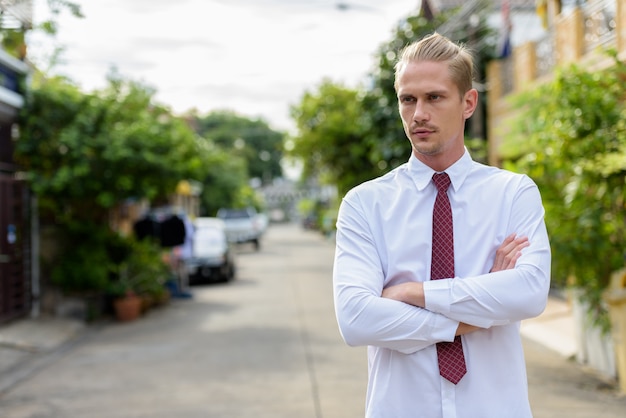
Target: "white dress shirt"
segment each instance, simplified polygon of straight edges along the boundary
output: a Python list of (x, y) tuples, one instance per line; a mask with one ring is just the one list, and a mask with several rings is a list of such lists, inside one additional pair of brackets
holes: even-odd
[[(456, 278), (430, 281), (432, 212), (437, 191), (432, 181), (433, 170), (411, 155), (408, 162), (383, 176), (355, 187), (343, 199), (338, 216), (333, 280), (336, 315), (343, 339), (351, 346), (367, 345), (369, 378), (366, 400), (366, 416), (372, 418), (527, 418), (532, 416), (528, 400), (526, 369), (519, 329), (521, 320), (539, 315), (545, 308), (549, 288), (551, 253), (544, 221), (544, 211), (538, 189), (529, 177), (473, 162), (467, 150), (462, 158), (446, 170), (452, 183), (448, 191), (453, 213), (455, 266)], [(459, 321), (486, 328), (461, 337), (468, 372), (456, 386), (439, 375), (435, 343), (442, 341), (453, 341)], [(530, 246), (524, 249), (514, 269), (490, 273), (496, 250), (509, 234), (529, 237)], [(426, 309), (381, 297), (383, 288), (408, 281), (424, 281)]]

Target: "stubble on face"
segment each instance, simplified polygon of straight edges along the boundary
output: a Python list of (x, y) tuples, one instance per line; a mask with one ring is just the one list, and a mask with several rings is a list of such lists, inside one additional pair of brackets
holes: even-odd
[[(413, 128), (407, 135), (414, 151), (418, 154), (426, 156), (434, 156), (442, 152), (444, 148), (444, 144), (439, 141), (432, 141), (419, 139), (414, 137), (410, 132), (415, 132)], [(433, 130), (433, 135), (437, 135), (437, 132)]]

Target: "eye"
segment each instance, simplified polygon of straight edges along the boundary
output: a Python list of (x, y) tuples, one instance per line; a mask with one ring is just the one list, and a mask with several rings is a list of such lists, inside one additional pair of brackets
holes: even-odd
[(400, 98), (400, 102), (403, 103), (411, 103), (415, 102), (415, 98), (411, 96), (401, 96)]
[(435, 101), (440, 99), (441, 97), (440, 95), (436, 94), (432, 94), (428, 96), (428, 99), (431, 101)]

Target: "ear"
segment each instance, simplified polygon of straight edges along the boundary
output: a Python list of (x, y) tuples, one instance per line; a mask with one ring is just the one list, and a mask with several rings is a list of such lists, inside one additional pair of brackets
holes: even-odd
[(463, 114), (465, 120), (469, 119), (473, 114), (477, 106), (478, 102), (478, 93), (476, 89), (469, 89), (465, 94), (463, 98), (464, 106), (465, 106)]

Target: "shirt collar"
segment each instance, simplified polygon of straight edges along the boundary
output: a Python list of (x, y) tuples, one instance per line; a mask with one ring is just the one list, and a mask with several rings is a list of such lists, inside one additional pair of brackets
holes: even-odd
[[(466, 147), (462, 157), (444, 171), (449, 175), (453, 189), (456, 191), (460, 188), (470, 172), (473, 162), (473, 161)], [(418, 190), (422, 190), (426, 188), (431, 181), (433, 175), (437, 172), (423, 163), (411, 152), (411, 153), (408, 163), (409, 172)]]

